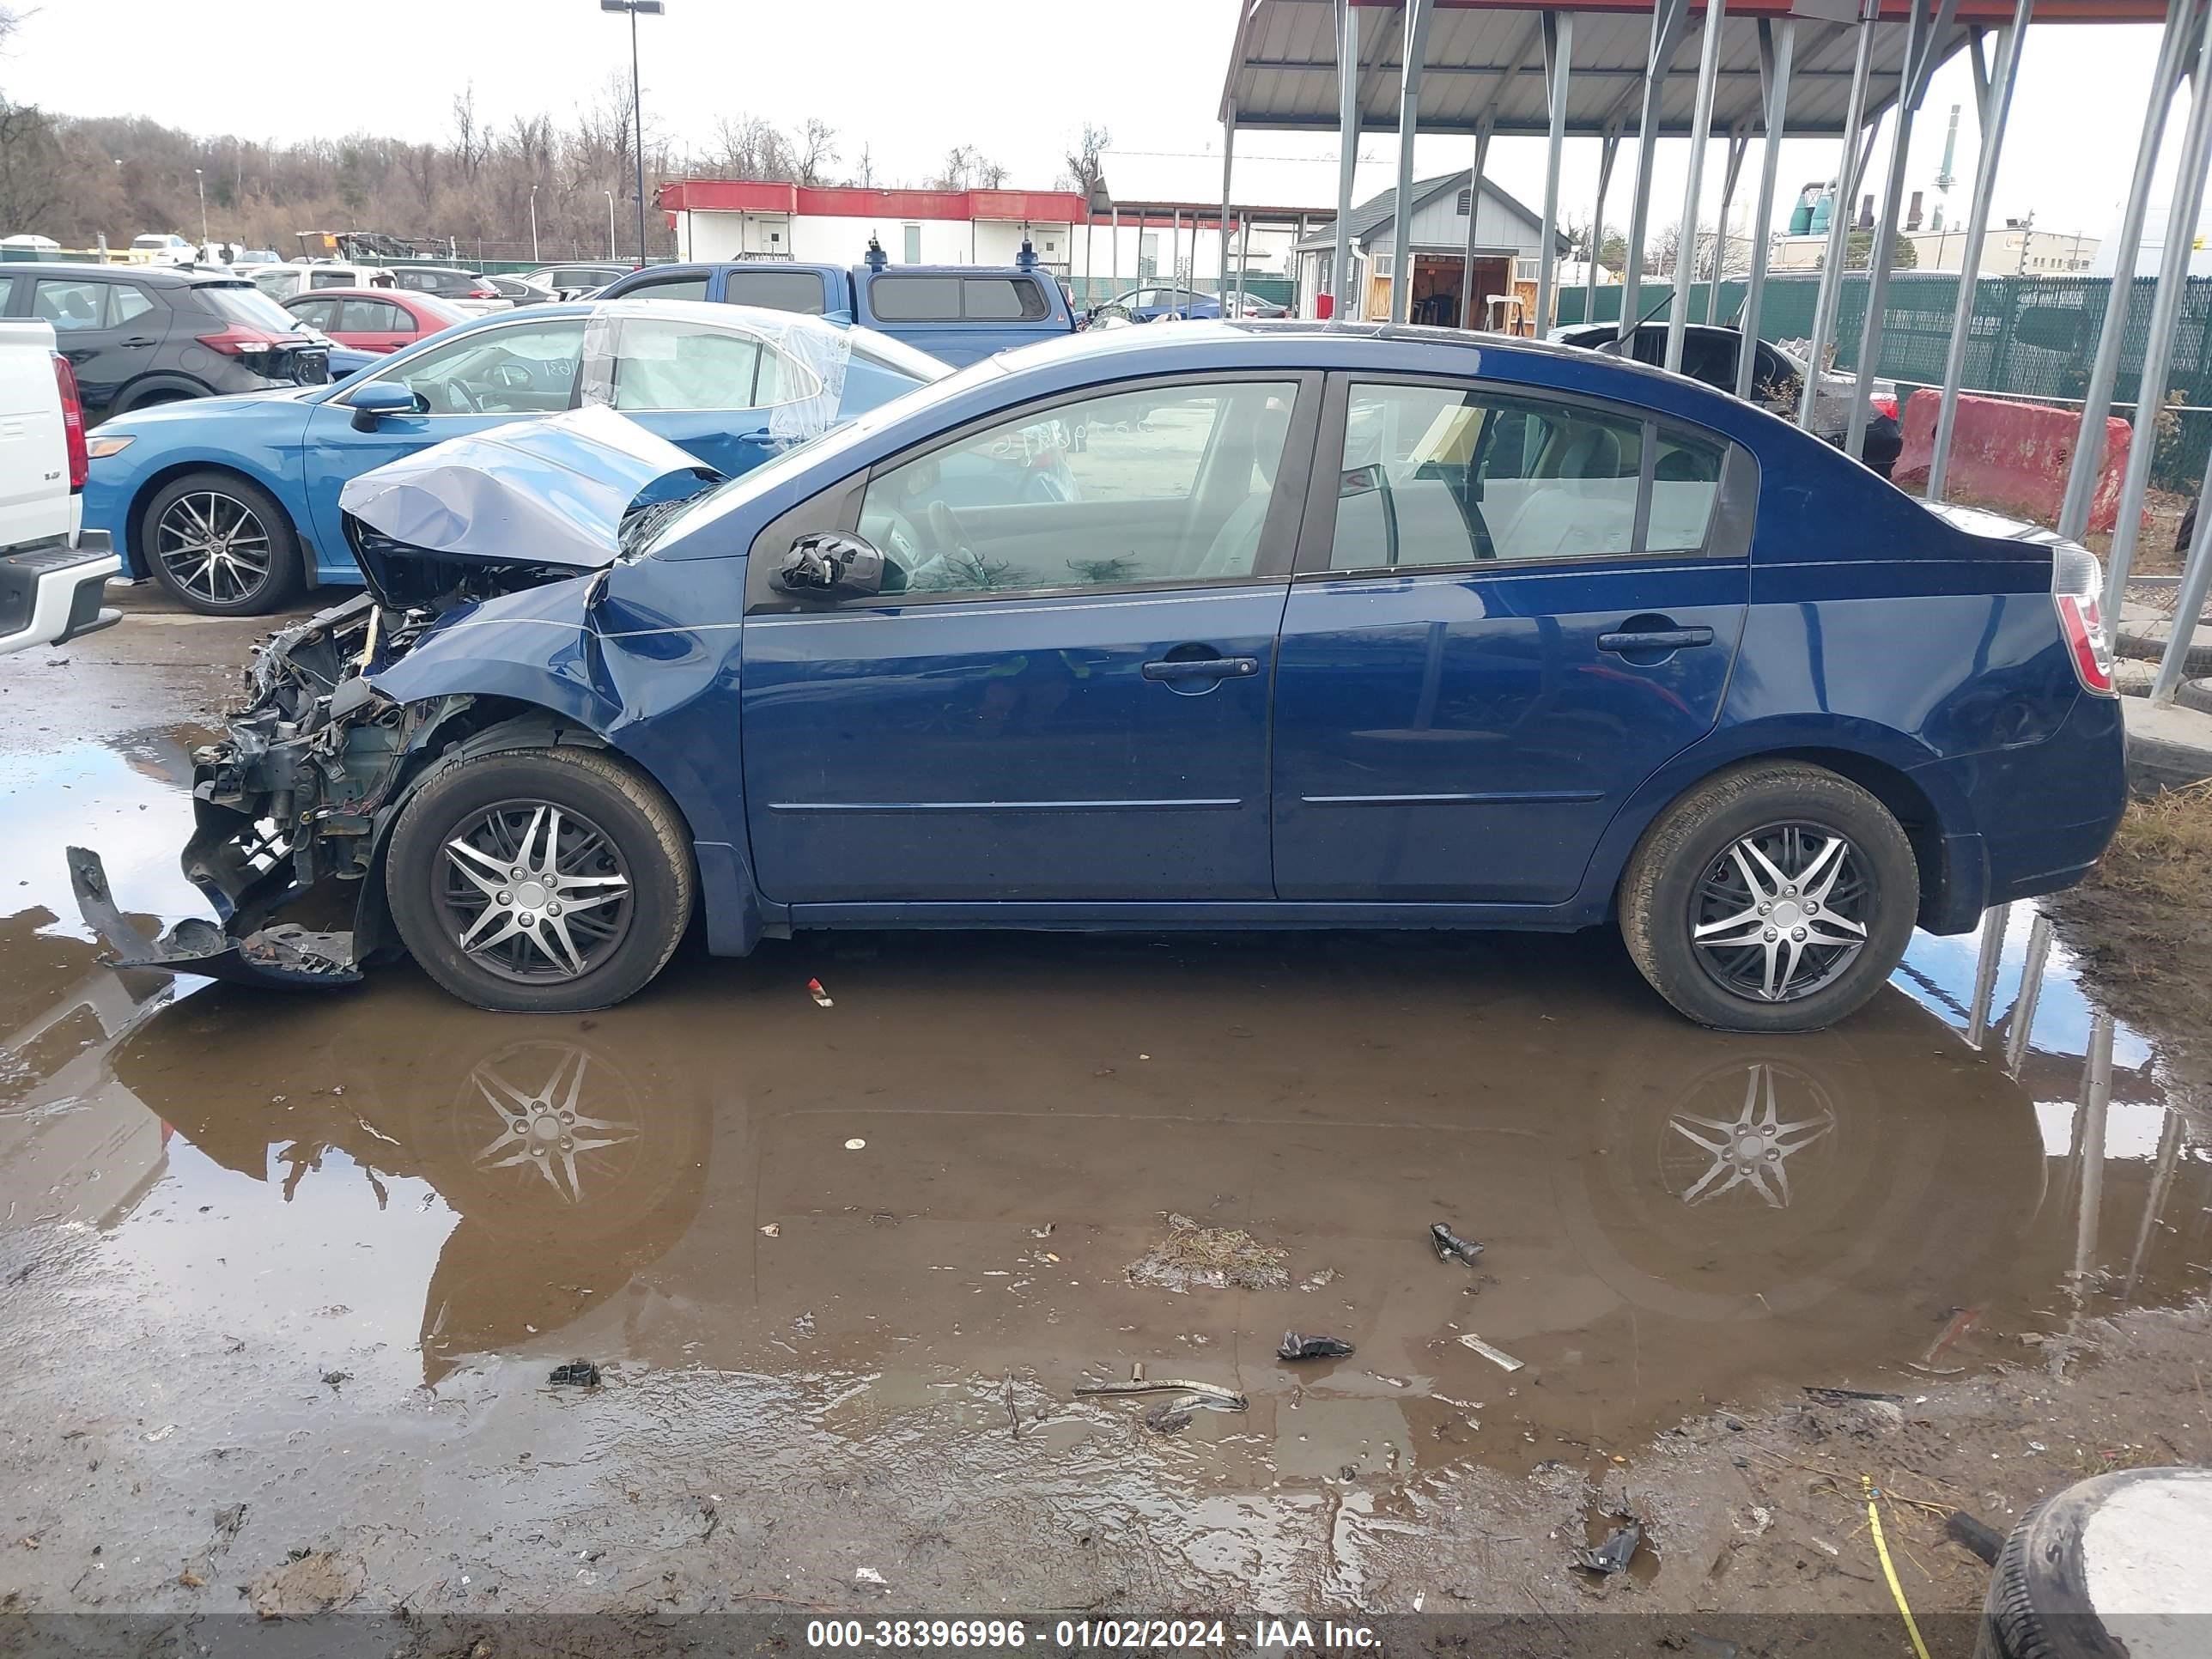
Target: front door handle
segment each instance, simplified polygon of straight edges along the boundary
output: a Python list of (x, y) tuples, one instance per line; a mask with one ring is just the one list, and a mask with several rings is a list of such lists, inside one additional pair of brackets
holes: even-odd
[(150, 347), (160, 343), (155, 337), (134, 336), (124, 339), (118, 343), (121, 347), (133, 349)]
[(1613, 653), (1667, 652), (1710, 645), (1714, 641), (1714, 630), (1706, 625), (1684, 628), (1652, 629), (1607, 633), (1598, 636), (1598, 649)]
[(1255, 676), (1261, 668), (1257, 659), (1250, 656), (1157, 659), (1142, 664), (1141, 677), (1148, 680), (1174, 683), (1216, 680)]

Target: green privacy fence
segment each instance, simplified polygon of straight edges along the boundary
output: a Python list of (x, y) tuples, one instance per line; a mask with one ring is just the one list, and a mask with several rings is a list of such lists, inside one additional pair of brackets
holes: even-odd
[[(2086, 277), (1983, 277), (1977, 282), (1963, 381), (1964, 389), (2063, 404), (2078, 402), (2085, 392), (2112, 279)], [(2212, 446), (2212, 276), (2188, 282), (2168, 374), (2170, 411), (2158, 422), (2152, 477), (2160, 488), (2192, 492), (2203, 484), (2208, 446)], [(1907, 387), (1940, 385), (1954, 325), (1959, 277), (1951, 274), (1897, 272), (1891, 278), (1879, 363), (1874, 371)], [(1820, 279), (1809, 274), (1770, 276), (1761, 311), (1759, 334), (1773, 342), (1810, 337)], [(2115, 392), (2116, 413), (2129, 417), (2140, 381), (2154, 287), (2152, 278), (2138, 277), (2130, 301)], [(1846, 275), (1838, 301), (1835, 361), (1841, 367), (1857, 368), (1869, 284), (1863, 272)], [(1586, 288), (1563, 290), (1559, 310), (1561, 325), (1585, 321)], [(1721, 285), (1718, 320), (1730, 323), (1740, 311), (1746, 284), (1725, 280)], [(1622, 289), (1617, 285), (1597, 289), (1594, 320), (1618, 321)], [(1701, 322), (1706, 315), (1707, 283), (1693, 287), (1690, 317)], [(1639, 307), (1648, 313), (1668, 290), (1645, 283)]]

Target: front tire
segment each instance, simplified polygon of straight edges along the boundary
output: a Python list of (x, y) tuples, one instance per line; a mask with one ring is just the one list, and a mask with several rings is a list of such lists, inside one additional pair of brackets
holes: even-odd
[(1704, 1025), (1730, 1030), (1783, 1034), (1820, 1030), (1855, 1011), (1876, 993), (1901, 959), (1919, 908), (1918, 871), (1910, 843), (1893, 816), (1868, 792), (1838, 775), (1804, 763), (1766, 762), (1723, 773), (1673, 805), (1650, 828), (1628, 862), (1619, 893), (1620, 925), (1631, 957), (1645, 978), (1677, 1012)]
[(285, 510), (268, 492), (235, 473), (210, 468), (175, 478), (155, 494), (141, 514), (139, 543), (147, 568), (161, 588), (185, 608), (209, 616), (240, 617), (266, 615), (292, 599), (304, 582), (299, 538)]
[(446, 763), (421, 786), (400, 815), (387, 852), (386, 879), (395, 927), (417, 962), (447, 991), (482, 1008), (506, 1012), (568, 1012), (605, 1007), (629, 998), (654, 978), (679, 944), (690, 917), (696, 887), (688, 837), (672, 801), (648, 779), (599, 750), (556, 747), (495, 752)]

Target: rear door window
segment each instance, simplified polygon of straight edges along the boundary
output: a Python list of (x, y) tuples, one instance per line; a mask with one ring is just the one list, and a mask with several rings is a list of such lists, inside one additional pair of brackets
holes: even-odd
[(341, 328), (349, 333), (414, 332), (412, 319), (398, 305), (387, 301), (363, 298), (348, 298), (340, 304)]
[(648, 297), (668, 300), (705, 301), (709, 278), (702, 272), (689, 275), (664, 277), (639, 283), (626, 289), (621, 296), (626, 299)]
[(723, 301), (804, 314), (821, 315), (824, 309), (824, 283), (817, 273), (798, 270), (734, 270), (726, 273)]
[(1710, 434), (1646, 422), (1636, 414), (1478, 387), (1354, 383), (1350, 391), (1330, 568), (1338, 571), (1461, 567), (1484, 563), (1703, 550), (1709, 538), (1729, 446)]
[(151, 295), (134, 283), (118, 283), (110, 285), (107, 326), (122, 327), (156, 309), (155, 303)]
[(103, 319), (109, 284), (98, 279), (43, 277), (35, 280), (32, 314), (50, 323), (58, 334), (98, 330), (105, 325)]
[(613, 408), (629, 412), (649, 410), (740, 410), (756, 406), (756, 386), (763, 351), (759, 341), (748, 334), (654, 318), (631, 318), (623, 323), (614, 363), (611, 399), (588, 377), (584, 402), (611, 401)]

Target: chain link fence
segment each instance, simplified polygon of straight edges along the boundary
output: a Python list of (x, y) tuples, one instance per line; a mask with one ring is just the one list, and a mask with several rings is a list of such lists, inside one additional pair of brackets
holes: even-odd
[[(2111, 278), (1984, 276), (1977, 283), (1963, 380), (1965, 392), (2077, 406), (2086, 389), (2110, 290)], [(2187, 283), (2169, 372), (2169, 409), (2157, 423), (2152, 478), (2160, 489), (2194, 494), (2203, 483), (2208, 447), (2212, 447), (2212, 278), (2195, 278)], [(1954, 324), (1959, 279), (1954, 274), (1893, 272), (1876, 374), (1899, 382), (1901, 390), (1940, 386)], [(1772, 342), (1810, 336), (1820, 279), (1808, 274), (1770, 276), (1762, 305), (1759, 333)], [(2155, 284), (2152, 278), (2138, 277), (2130, 301), (2117, 380), (2114, 413), (2130, 418), (2140, 380)], [(1847, 273), (1839, 295), (1834, 359), (1839, 367), (1858, 368), (1868, 288), (1865, 272)], [(1741, 311), (1746, 284), (1732, 279), (1721, 284), (1717, 320), (1732, 323)], [(1577, 287), (1561, 292), (1559, 319), (1562, 325), (1582, 322), (1589, 290)], [(1597, 289), (1595, 320), (1618, 321), (1622, 289), (1613, 285)], [(1707, 283), (1693, 287), (1690, 316), (1701, 322), (1706, 315)], [(1643, 290), (1647, 307), (1661, 298), (1648, 282)]]

